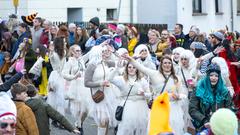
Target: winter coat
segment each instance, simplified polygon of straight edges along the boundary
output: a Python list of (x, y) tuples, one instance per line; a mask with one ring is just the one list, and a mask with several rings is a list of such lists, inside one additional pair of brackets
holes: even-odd
[(161, 42), (157, 45), (157, 49), (155, 53), (158, 58), (161, 58), (163, 54), (164, 49), (168, 48), (169, 47), (168, 42), (162, 42), (164, 43)]
[(31, 34), (27, 32), (26, 32), (21, 35), (20, 36), (16, 42), (13, 46), (11, 53), (11, 57), (13, 58), (18, 49), (20, 44), (23, 42), (24, 38), (30, 38)]
[(181, 35), (174, 35), (176, 39), (177, 47), (183, 47), (184, 41), (185, 41), (185, 37), (184, 33), (179, 34)]
[(130, 56), (133, 56), (135, 47), (138, 41), (137, 38), (136, 39), (135, 37), (131, 39), (128, 44), (128, 51)]
[(26, 101), (26, 105), (28, 105), (32, 110), (36, 118), (37, 123), (39, 130), (39, 134), (42, 135), (50, 135), (50, 129), (49, 122), (49, 118), (58, 122), (66, 128), (64, 129), (66, 129), (71, 132), (72, 131), (74, 130), (73, 126), (70, 124), (66, 118), (54, 109), (48, 104), (46, 103), (41, 99), (36, 98), (32, 98)]
[(202, 130), (202, 127), (203, 129), (205, 123), (209, 122), (210, 118), (212, 114), (213, 113), (220, 108), (231, 108), (232, 106), (232, 104), (231, 97), (229, 93), (228, 94), (226, 98), (223, 102), (213, 105), (209, 107), (207, 107), (201, 102), (200, 98), (196, 96), (196, 91), (193, 91), (193, 93), (190, 99), (189, 106), (189, 113), (193, 120), (193, 124), (198, 131)]
[(185, 37), (185, 39), (184, 43), (182, 47), (185, 49), (190, 49), (190, 46), (192, 42), (194, 42), (196, 37), (192, 38), (189, 37), (189, 35), (188, 33)]
[(32, 108), (30, 108), (22, 101), (15, 101), (15, 103), (17, 110), (17, 118), (16, 131), (16, 135), (39, 135), (39, 132), (35, 117), (31, 109)]
[(3, 92), (1, 91), (6, 92), (11, 88), (11, 86), (15, 83), (16, 83), (20, 80), (23, 75), (20, 71), (19, 73), (16, 74), (8, 80), (2, 84), (0, 86), (0, 92)]

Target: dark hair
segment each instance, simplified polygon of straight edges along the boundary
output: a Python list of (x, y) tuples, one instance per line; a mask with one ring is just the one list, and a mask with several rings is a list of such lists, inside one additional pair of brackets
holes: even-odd
[(36, 96), (37, 92), (37, 90), (34, 85), (30, 84), (29, 84), (25, 86), (27, 87), (27, 93), (29, 97), (33, 97)]
[(227, 55), (227, 59), (228, 59), (233, 62), (236, 62), (237, 60), (237, 59), (231, 49), (230, 46), (231, 41), (230, 41), (226, 39), (225, 38), (222, 42), (223, 47), (226, 49)]
[(182, 32), (183, 29), (183, 25), (179, 23), (175, 24), (178, 25), (180, 28)]
[(41, 17), (37, 17), (34, 19), (38, 20), (38, 21), (42, 26), (43, 21)]
[(11, 93), (13, 97), (13, 99), (16, 99), (16, 95), (19, 94), (21, 94), (23, 92), (27, 92), (27, 87), (22, 84), (18, 83), (16, 83), (12, 85), (11, 88)]
[(41, 55), (43, 59), (44, 59), (47, 52), (47, 48), (42, 45), (39, 45), (37, 48), (39, 49), (40, 57)]
[(26, 31), (30, 31), (30, 29), (26, 23), (20, 23), (19, 26), (21, 26), (21, 27), (26, 29)]
[(175, 73), (174, 67), (173, 66), (172, 59), (168, 56), (163, 56), (160, 60), (160, 68), (159, 69), (160, 73), (164, 76), (165, 79), (167, 77), (164, 75), (162, 66), (163, 64), (163, 60), (168, 59), (170, 62), (171, 60), (172, 65), (171, 63), (171, 74), (173, 77), (175, 83), (177, 83), (179, 81)]
[[(123, 77), (125, 81), (128, 81), (129, 77), (128, 79), (128, 67), (131, 63), (129, 61), (125, 67), (125, 71)], [(139, 80), (142, 78), (141, 74), (137, 68), (136, 70), (136, 77), (137, 75), (136, 79)]]
[(59, 56), (61, 60), (64, 56), (65, 54), (65, 48), (64, 50), (65, 42), (64, 44), (65, 40), (64, 42), (64, 37), (57, 37), (55, 38), (53, 44), (54, 42), (54, 50)]

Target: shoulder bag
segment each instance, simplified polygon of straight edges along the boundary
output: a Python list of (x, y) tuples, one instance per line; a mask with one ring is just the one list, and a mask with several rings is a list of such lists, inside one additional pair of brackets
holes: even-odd
[[(101, 102), (104, 98), (104, 87), (103, 85), (103, 90), (97, 90), (96, 93), (93, 94), (92, 89), (93, 88), (90, 88), (93, 101), (96, 103), (97, 103)], [(101, 62), (104, 73), (104, 81), (105, 79), (105, 69), (103, 63), (102, 64)]]
[(126, 99), (123, 105), (124, 106), (117, 106), (116, 113), (115, 111), (115, 116), (116, 120), (121, 121), (122, 119), (123, 111), (127, 100), (132, 89), (134, 85), (131, 86)]
[[(171, 75), (169, 75), (166, 79), (163, 87), (162, 88), (161, 92), (160, 93), (161, 95), (164, 90), (169, 79)], [(150, 110), (152, 108), (153, 100), (153, 96), (152, 99), (148, 102), (148, 106)]]

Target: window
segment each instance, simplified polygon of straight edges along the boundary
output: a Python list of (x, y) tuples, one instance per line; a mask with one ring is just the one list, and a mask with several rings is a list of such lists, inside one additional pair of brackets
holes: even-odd
[(218, 13), (219, 11), (219, 0), (215, 0), (215, 12)]
[(194, 0), (192, 1), (193, 7), (193, 13), (202, 13), (202, 0)]
[(223, 13), (222, 4), (222, 0), (215, 0), (215, 13), (219, 15), (222, 15)]
[(117, 19), (117, 9), (107, 9), (107, 21), (112, 21), (116, 19)]
[(240, 0), (237, 0), (237, 13), (240, 14)]

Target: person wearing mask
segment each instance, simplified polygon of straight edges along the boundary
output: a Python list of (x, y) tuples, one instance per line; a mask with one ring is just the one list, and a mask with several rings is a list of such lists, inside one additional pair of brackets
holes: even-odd
[(176, 39), (176, 43), (177, 45), (175, 46), (179, 47), (183, 47), (183, 45), (185, 40), (185, 36), (183, 32), (183, 25), (178, 23), (177, 23), (174, 28), (174, 35)]
[(50, 119), (54, 120), (60, 123), (64, 128), (70, 132), (77, 133), (75, 134), (81, 133), (76, 129), (74, 129), (74, 128), (66, 118), (53, 108), (48, 104), (46, 103), (41, 99), (36, 96), (37, 94), (37, 90), (33, 85), (29, 84), (25, 87), (27, 87), (27, 93), (28, 97), (25, 102), (25, 104), (31, 108), (36, 118), (37, 125), (39, 129), (39, 135), (50, 135), (50, 131), (49, 120)]
[(27, 98), (27, 87), (19, 83), (16, 83), (12, 85), (11, 89), (11, 93), (13, 97), (14, 98), (12, 98), (15, 103), (17, 110), (17, 118), (16, 131), (16, 135), (39, 135), (39, 131), (38, 128), (34, 114), (30, 108), (24, 103)]

